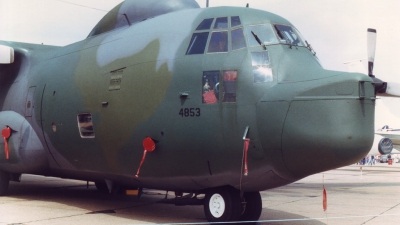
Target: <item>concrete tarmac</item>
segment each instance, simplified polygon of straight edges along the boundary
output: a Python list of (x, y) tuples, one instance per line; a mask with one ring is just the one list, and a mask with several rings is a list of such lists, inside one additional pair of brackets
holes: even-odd
[[(275, 225), (284, 224), (308, 225), (337, 224), (361, 225), (380, 224), (388, 225), (400, 224), (400, 164), (378, 164), (374, 166), (362, 166), (362, 172), (357, 164), (313, 175), (286, 186), (261, 192), (263, 203), (263, 210), (260, 220), (257, 224), (271, 224)], [(11, 182), (9, 196), (0, 197), (0, 225), (11, 224), (24, 224), (28, 225), (45, 224), (180, 224), (208, 224), (205, 218), (202, 206), (178, 206), (155, 203), (166, 195), (164, 191), (145, 190), (140, 200), (133, 196), (111, 195), (99, 192), (91, 182), (87, 188), (87, 182), (29, 175), (23, 175), (21, 183)], [(323, 211), (323, 186), (327, 193), (327, 210)], [(169, 193), (171, 199), (174, 193)]]

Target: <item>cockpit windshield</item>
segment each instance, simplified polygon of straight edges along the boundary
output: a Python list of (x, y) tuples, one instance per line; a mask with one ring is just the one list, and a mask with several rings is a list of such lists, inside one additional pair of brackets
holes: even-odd
[(250, 47), (258, 46), (260, 45), (264, 47), (267, 45), (278, 44), (280, 43), (298, 46), (304, 46), (301, 37), (296, 30), (296, 29), (288, 25), (282, 25), (274, 24), (276, 25), (266, 24), (261, 24), (259, 25), (251, 25), (247, 26), (247, 35)]
[(262, 45), (266, 45), (275, 44), (279, 43), (272, 28), (271, 24), (264, 24), (260, 25), (251, 25), (247, 27), (247, 34), (249, 42), (250, 47)]
[(292, 27), (287, 25), (274, 25), (276, 29), (277, 33), (281, 43), (283, 43), (298, 46), (304, 46), (299, 36), (300, 35), (297, 35)]
[[(304, 47), (305, 45), (299, 32), (293, 27), (289, 25), (272, 24), (268, 23), (262, 24), (257, 24), (244, 26), (239, 16), (225, 16), (227, 17), (209, 18), (204, 19), (197, 27), (194, 31), (186, 52), (186, 55), (191, 55), (215, 53), (226, 53), (233, 51), (244, 49), (247, 47), (253, 47), (262, 46), (264, 50), (267, 50), (267, 45), (286, 44), (293, 46), (300, 46)], [(309, 44), (305, 47), (309, 48)], [(246, 41), (246, 35), (247, 37), (247, 44)]]

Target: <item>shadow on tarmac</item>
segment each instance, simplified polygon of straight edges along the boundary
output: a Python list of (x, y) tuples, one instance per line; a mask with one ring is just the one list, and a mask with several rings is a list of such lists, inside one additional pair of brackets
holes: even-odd
[[(155, 203), (159, 200), (165, 197), (165, 192), (149, 190), (145, 190), (141, 198), (139, 199), (133, 196), (115, 195), (100, 192), (95, 188), (92, 182), (87, 189), (86, 182), (42, 177), (41, 176), (23, 176), (21, 183), (11, 182), (9, 189), (9, 197), (19, 201), (34, 201), (49, 202), (49, 205), (56, 203), (68, 208), (79, 208), (83, 214), (105, 215), (138, 221), (143, 221), (143, 223), (172, 224), (186, 223), (199, 224), (208, 224), (204, 215), (203, 206), (178, 206)], [(282, 211), (264, 208), (259, 222), (253, 223), (233, 223), (236, 224), (250, 224), (254, 225), (269, 224), (279, 225), (282, 224), (292, 224), (291, 219), (296, 219), (296, 225), (310, 224), (315, 225), (325, 224), (318, 221), (310, 220), (302, 216)], [(35, 202), (31, 205), (35, 208)], [(99, 216), (99, 219), (103, 217)]]

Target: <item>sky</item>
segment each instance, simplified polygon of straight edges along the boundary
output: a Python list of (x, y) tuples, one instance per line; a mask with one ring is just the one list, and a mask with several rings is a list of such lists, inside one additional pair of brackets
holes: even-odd
[[(250, 7), (267, 11), (280, 15), (293, 23), (312, 46), (325, 69), (347, 71), (348, 69), (344, 62), (367, 59), (367, 28), (377, 28), (377, 46), (376, 50), (374, 74), (384, 80), (399, 80), (400, 72), (396, 67), (400, 60), (397, 55), (400, 51), (400, 47), (396, 42), (400, 34), (400, 28), (398, 24), (400, 20), (400, 1), (394, 0), (297, 0), (209, 0), (210, 7), (225, 6), (234, 6), (245, 7), (248, 2)], [(63, 46), (85, 39), (91, 30), (104, 15), (123, 0), (0, 0), (0, 40)], [(202, 8), (206, 6), (206, 0), (196, 0)]]

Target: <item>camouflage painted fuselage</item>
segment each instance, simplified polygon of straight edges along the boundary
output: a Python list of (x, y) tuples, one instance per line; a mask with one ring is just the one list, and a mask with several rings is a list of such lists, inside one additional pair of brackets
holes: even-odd
[[(275, 24), (292, 25), (287, 20), (268, 12), (247, 8), (219, 7), (203, 9), (188, 9), (161, 15), (107, 32), (91, 36), (80, 42), (63, 47), (56, 47), (6, 42), (0, 44), (13, 47), (16, 52), (15, 64), (0, 66), (1, 100), (0, 127), (10, 126), (13, 132), (9, 140), (10, 159), (5, 158), (3, 141), (0, 145), (0, 169), (12, 173), (31, 173), (94, 181), (107, 180), (123, 185), (169, 190), (192, 191), (227, 185), (239, 188), (242, 179), (241, 189), (245, 191), (259, 191), (291, 183), (308, 175), (354, 163), (367, 154), (373, 142), (374, 106), (374, 92), (371, 79), (362, 74), (354, 74), (323, 70), (314, 53), (304, 46), (293, 46), (281, 43), (262, 46), (249, 46), (251, 36), (246, 36), (246, 47), (219, 53), (187, 54), (193, 33), (204, 19), (239, 16), (243, 27), (260, 24)], [(203, 74), (208, 71), (237, 71), (235, 102), (222, 102), (223, 92), (219, 93), (220, 101), (213, 104), (203, 103)], [(252, 60), (252, 52), (268, 52), (272, 79), (266, 82), (255, 82)], [(156, 143), (156, 150), (148, 153), (141, 169), (139, 177), (135, 177), (143, 154), (142, 140), (150, 136)], [(243, 134), (249, 126), (248, 176), (243, 176)], [(83, 115), (90, 115), (91, 128), (88, 136), (82, 133), (81, 122), (78, 118)], [(223, 84), (223, 77), (219, 76), (219, 83)], [(206, 31), (212, 33), (212, 27)]]

